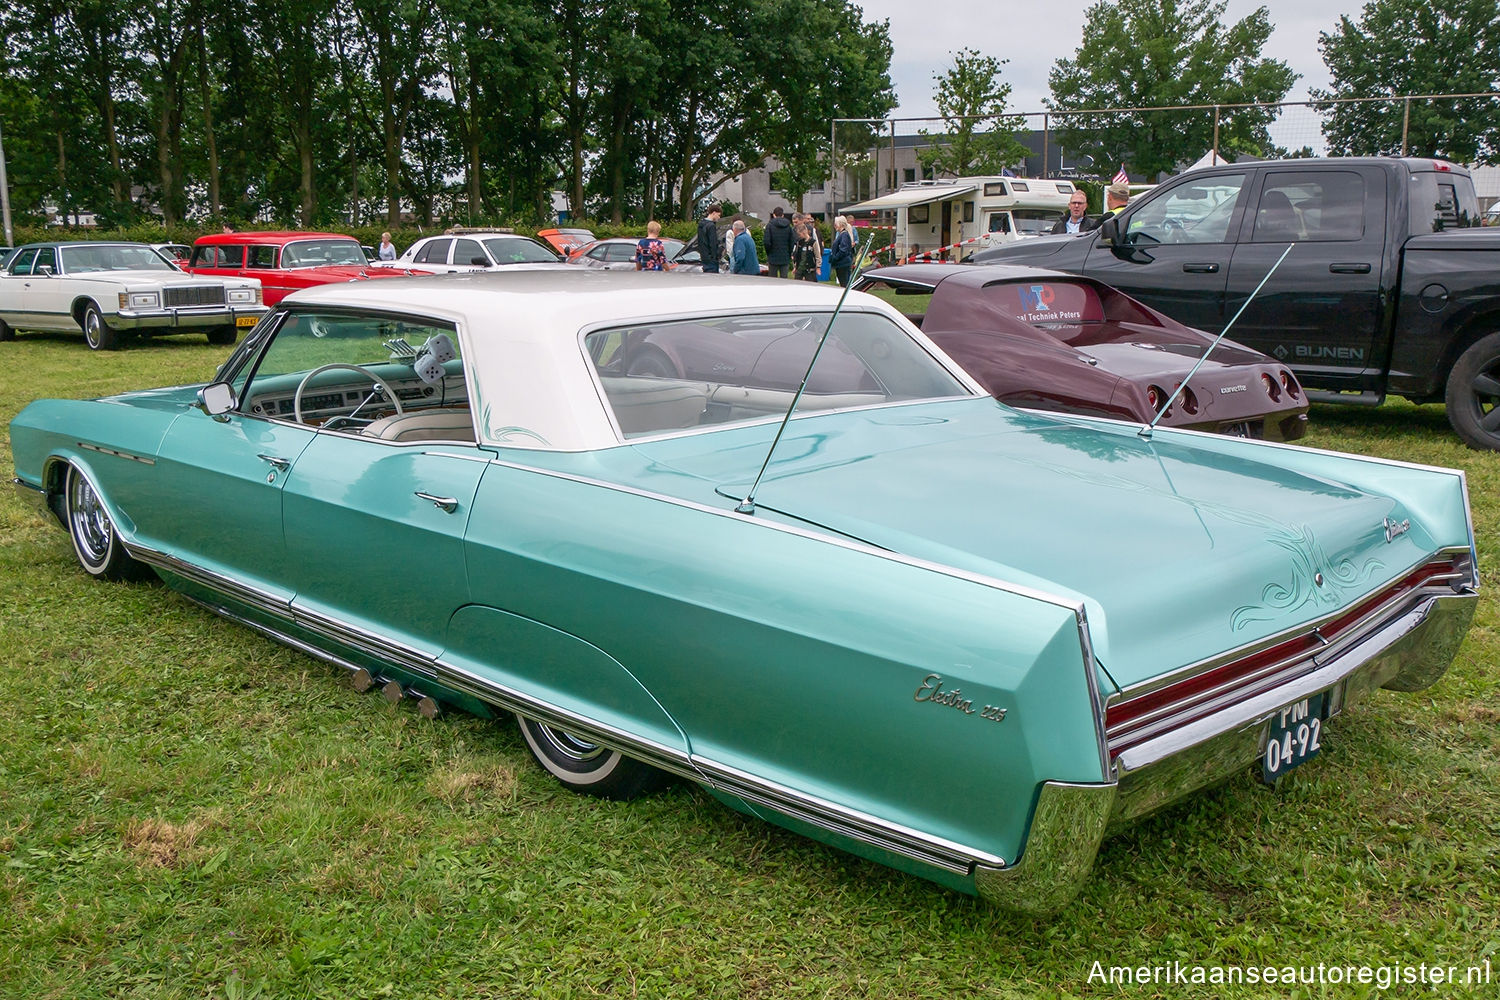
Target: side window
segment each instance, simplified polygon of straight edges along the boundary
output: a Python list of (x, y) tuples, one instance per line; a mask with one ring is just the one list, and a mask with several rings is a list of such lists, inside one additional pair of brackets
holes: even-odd
[(249, 248), (248, 253), (247, 268), (264, 268), (268, 269), (277, 267), (277, 247), (265, 245), (254, 245)]
[(1010, 220), (1008, 213), (1000, 212), (994, 212), (989, 215), (988, 228), (988, 232), (1007, 234), (1011, 232)]
[(193, 249), (189, 263), (190, 267), (214, 267), (221, 266), (217, 263), (218, 259), (217, 248), (213, 246), (198, 246)]
[(606, 259), (607, 246), (602, 245), (593, 248), (587, 252), (587, 256), (592, 259), (601, 261)]
[(58, 273), (58, 266), (55, 249), (51, 247), (45, 247), (38, 250), (31, 274), (42, 274), (44, 267), (54, 275)]
[(455, 241), (455, 249), (453, 259), (454, 264), (470, 265), (476, 263), (475, 258), (479, 258), (479, 263), (488, 266), (488, 260), (481, 246), (477, 241), (468, 239), (460, 239)]
[(453, 241), (448, 239), (434, 239), (424, 246), (414, 259), (414, 263), (446, 264), (448, 260), (448, 253)]
[(1209, 177), (1183, 183), (1154, 198), (1127, 216), (1125, 243), (1133, 245), (1224, 243), (1244, 188), (1245, 174)]
[(606, 248), (606, 260), (612, 262), (620, 262), (633, 261), (635, 254), (635, 246), (631, 244), (609, 244)]
[(32, 275), (32, 266), (38, 252), (35, 248), (22, 251), (11, 264), (10, 273), (14, 275)]
[(237, 245), (232, 246), (223, 246), (218, 248), (218, 254), (217, 258), (219, 262), (216, 266), (223, 267), (244, 267), (244, 247)]
[(1362, 239), (1364, 232), (1366, 190), (1363, 176), (1353, 171), (1320, 171), (1316, 172), (1275, 172), (1268, 175), (1256, 211), (1252, 242), (1275, 242), (1304, 241), (1326, 242)]

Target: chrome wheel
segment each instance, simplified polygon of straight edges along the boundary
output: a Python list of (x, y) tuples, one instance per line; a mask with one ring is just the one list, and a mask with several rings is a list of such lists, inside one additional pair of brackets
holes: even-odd
[(562, 784), (575, 791), (615, 799), (630, 799), (657, 789), (665, 783), (667, 776), (657, 769), (583, 737), (545, 723), (518, 716), (521, 732), (533, 757)]
[(145, 575), (146, 568), (129, 556), (119, 538), (108, 512), (92, 482), (77, 467), (69, 467), (65, 486), (66, 521), (77, 559), (84, 570), (97, 578), (112, 580), (135, 579)]
[(111, 350), (118, 346), (118, 334), (105, 320), (99, 307), (90, 301), (85, 307), (81, 323), (86, 342), (91, 350)]

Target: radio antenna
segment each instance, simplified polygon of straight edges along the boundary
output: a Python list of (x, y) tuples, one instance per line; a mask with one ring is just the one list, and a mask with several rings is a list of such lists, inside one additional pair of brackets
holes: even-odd
[(744, 499), (734, 508), (737, 513), (754, 514), (756, 507), (755, 499), (759, 484), (768, 467), (775, 449), (781, 439), (792, 414), (806, 387), (812, 370), (835, 322), (841, 311), (853, 282), (854, 275), (858, 274), (870, 242), (866, 240), (860, 249), (851, 267), (849, 283), (844, 286), (842, 293), (815, 348), (806, 370), (768, 450), (762, 465)]
[(1255, 298), (1296, 244), (1289, 244), (1239, 309), (1184, 378), (1179, 382), (1150, 423), (1142, 427), (1138, 433), (1143, 439), (1150, 440), (1155, 427), (1179, 395), (1187, 386), (1191, 378), (1208, 359), (1213, 351), (1225, 337), (1247, 307)]

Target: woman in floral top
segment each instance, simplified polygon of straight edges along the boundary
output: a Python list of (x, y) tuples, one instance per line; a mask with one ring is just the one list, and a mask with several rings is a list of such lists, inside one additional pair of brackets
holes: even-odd
[(664, 244), (660, 238), (661, 228), (660, 224), (653, 220), (648, 223), (647, 229), (648, 235), (638, 241), (635, 257), (635, 270), (658, 271), (667, 270), (667, 259)]

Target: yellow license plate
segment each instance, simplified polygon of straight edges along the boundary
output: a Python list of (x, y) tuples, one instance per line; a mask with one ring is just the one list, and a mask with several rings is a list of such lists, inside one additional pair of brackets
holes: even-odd
[(236, 318), (236, 327), (253, 327), (258, 321), (258, 317), (250, 316), (241, 316)]

